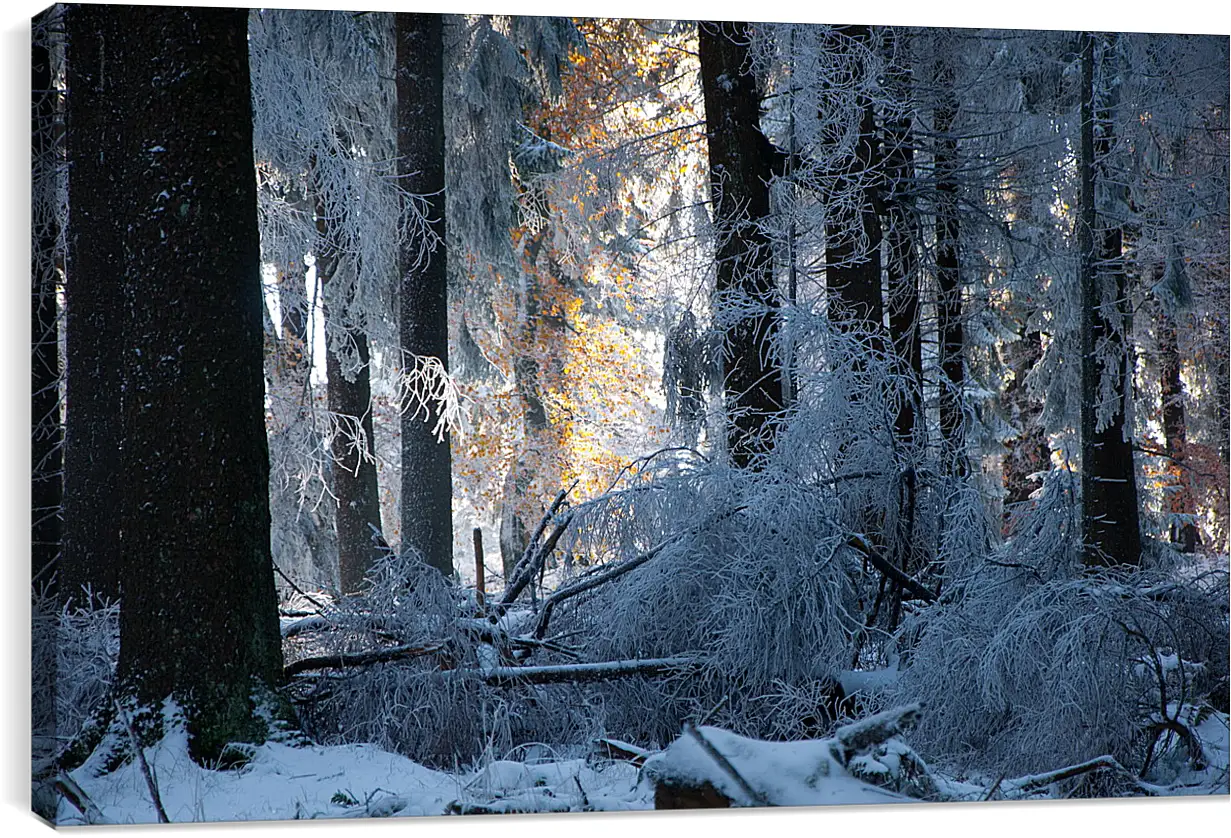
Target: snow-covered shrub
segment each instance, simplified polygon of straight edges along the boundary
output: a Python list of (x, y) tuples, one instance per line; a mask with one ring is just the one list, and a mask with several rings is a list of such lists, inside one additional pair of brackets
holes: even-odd
[(451, 768), (483, 757), (498, 758), (515, 746), (536, 741), (559, 743), (584, 742), (597, 733), (586, 720), (595, 716), (575, 687), (563, 685), (511, 687), (489, 685), (481, 677), (489, 666), (508, 662), (509, 649), (500, 647), (504, 629), (474, 617), (474, 602), (412, 554), (389, 553), (375, 563), (363, 594), (344, 598), (324, 613), (327, 630), (314, 632), (296, 651), (293, 659), (402, 646), (430, 649), (428, 654), (358, 667), (327, 670), (294, 686), (308, 732), (323, 744), (372, 743), (427, 764)]
[(32, 665), (38, 684), (40, 674), (45, 677), (50, 666), (54, 673), (54, 701), (34, 701), (32, 727), (34, 731), (54, 731), (55, 743), (35, 743), (49, 755), (59, 751), (79, 734), (109, 696), (119, 652), (119, 607), (117, 603), (102, 600), (87, 593), (84, 606), (61, 605), (50, 597), (36, 597), (32, 605), (32, 636), (45, 640), (34, 645)]
[[(756, 735), (769, 732), (761, 696), (777, 691), (777, 685), (823, 682), (847, 664), (851, 638), (859, 623), (852, 577), (858, 563), (831, 515), (825, 495), (773, 472), (753, 473), (709, 465), (702, 470), (652, 480), (641, 488), (584, 509), (571, 549), (577, 553), (602, 552), (617, 539), (632, 548), (623, 553), (626, 561), (657, 543), (664, 543), (654, 558), (631, 572), (595, 588), (592, 595), (573, 599), (552, 628), (579, 631), (588, 639), (586, 656), (598, 661), (695, 655), (699, 668), (686, 677), (658, 683), (622, 682), (605, 686), (606, 724), (613, 734), (645, 741), (669, 742), (683, 718), (703, 715), (730, 694), (720, 711), (721, 723)], [(805, 714), (817, 708), (798, 708)]]
[[(1184, 661), (1195, 675), (1194, 661), (1225, 669), (1227, 574), (1211, 574), (1195, 583), (1156, 569), (1092, 573), (1082, 568), (1071, 532), (1054, 532), (1054, 509), (1046, 513), (1053, 526), (1051, 552), (1034, 552), (1045, 539), (1041, 529), (1031, 529), (959, 576), (940, 600), (913, 618), (910, 628), (921, 636), (906, 670), (890, 690), (890, 700), (922, 702), (927, 709), (912, 741), (932, 760), (956, 769), (1008, 775), (1056, 768), (1109, 753), (1126, 766), (1144, 765), (1153, 716), (1175, 717), (1175, 702), (1199, 701), (1193, 678), (1177, 677), (1165, 661)], [(1050, 505), (1046, 491), (1039, 508)]]

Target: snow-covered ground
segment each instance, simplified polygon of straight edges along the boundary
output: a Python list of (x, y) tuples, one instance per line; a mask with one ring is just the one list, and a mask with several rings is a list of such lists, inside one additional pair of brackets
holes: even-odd
[[(168, 724), (169, 734), (144, 752), (153, 782), (169, 822), (377, 818), (474, 814), (627, 811), (654, 809), (654, 779), (709, 783), (737, 805), (805, 806), (831, 804), (850, 805), (918, 802), (919, 795), (948, 801), (1053, 797), (1054, 788), (1043, 775), (996, 781), (993, 787), (973, 782), (957, 782), (930, 768), (897, 736), (868, 747), (866, 731), (892, 711), (840, 729), (833, 739), (778, 743), (748, 739), (714, 727), (691, 730), (640, 766), (603, 757), (577, 759), (489, 760), (477, 768), (452, 772), (433, 770), (372, 745), (300, 746), (271, 742), (256, 748), (250, 761), (240, 769), (223, 771), (202, 767), (191, 760), (183, 726)], [(155, 823), (159, 820), (143, 765), (136, 759), (110, 772), (101, 771), (102, 749), (70, 776), (89, 798), (93, 822), (120, 824)], [(1184, 760), (1171, 785), (1143, 788), (1156, 794), (1227, 794), (1228, 717), (1214, 712), (1197, 726), (1208, 768), (1197, 772)], [(58, 812), (60, 825), (84, 825), (88, 818), (65, 799)]]
[[(614, 762), (588, 764), (581, 759), (531, 764), (496, 759), (476, 771), (444, 772), (428, 769), (406, 758), (366, 744), (298, 747), (272, 742), (259, 747), (250, 762), (239, 770), (215, 771), (196, 764), (188, 755), (187, 740), (181, 729), (145, 751), (168, 821), (181, 822), (423, 816), (442, 815), (477, 806), (491, 806), (492, 811), (540, 812), (590, 810), (631, 810), (652, 808), (652, 790), (631, 764)], [(71, 775), (111, 824), (158, 823), (158, 818), (142, 768), (135, 759), (115, 771), (99, 775), (92, 760)], [(85, 824), (82, 813), (62, 799), (59, 811), (61, 825)]]

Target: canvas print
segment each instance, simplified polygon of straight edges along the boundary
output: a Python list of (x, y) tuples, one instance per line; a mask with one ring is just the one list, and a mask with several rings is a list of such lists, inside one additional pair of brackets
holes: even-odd
[(32, 21), (32, 804), (53, 825), (388, 817), (1228, 794), (1228, 410), (1228, 40), (1227, 36), (464, 14), (56, 4)]

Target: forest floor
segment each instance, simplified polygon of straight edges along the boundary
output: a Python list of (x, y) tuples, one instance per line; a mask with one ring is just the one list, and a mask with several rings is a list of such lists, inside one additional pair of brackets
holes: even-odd
[[(643, 769), (629, 762), (603, 758), (517, 761), (493, 760), (469, 770), (441, 772), (372, 745), (300, 746), (271, 742), (256, 748), (251, 760), (238, 770), (211, 770), (191, 760), (183, 729), (145, 750), (151, 778), (169, 822), (182, 822), (397, 817), (481, 813), (645, 810), (654, 808), (654, 786)], [(920, 800), (867, 782), (832, 762), (829, 740), (774, 743), (756, 742), (713, 728), (703, 728), (705, 740), (728, 754), (738, 773), (765, 800), (783, 805), (850, 804), (916, 802)], [(136, 759), (109, 773), (99, 773), (93, 758), (71, 775), (95, 806), (94, 822), (122, 824), (159, 822), (145, 770)], [(1201, 723), (1199, 731), (1208, 765), (1199, 772), (1188, 766), (1167, 786), (1144, 790), (1163, 795), (1227, 794), (1228, 716), (1214, 712)], [(1045, 799), (1059, 796), (1059, 787), (1044, 775), (985, 782), (973, 777), (960, 782), (930, 768), (934, 799), (975, 801), (998, 797)], [(664, 753), (720, 788), (732, 787), (723, 767), (707, 759), (684, 735)], [(85, 824), (83, 814), (62, 799), (58, 816), (60, 825)], [(892, 740), (887, 753), (910, 751)]]

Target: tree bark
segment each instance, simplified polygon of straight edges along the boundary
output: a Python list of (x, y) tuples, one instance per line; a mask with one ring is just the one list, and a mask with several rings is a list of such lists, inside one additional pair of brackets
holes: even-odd
[[(1095, 79), (1096, 36), (1090, 33), (1081, 34), (1081, 115), (1080, 140), (1081, 214), (1077, 226), (1082, 302), (1080, 317), (1082, 364), (1080, 425), (1081, 429), (1083, 526), (1083, 560), (1090, 567), (1139, 564), (1141, 549), (1137, 492), (1129, 430), (1125, 425), (1131, 378), (1127, 367), (1126, 280), (1122, 250), (1122, 229), (1107, 221), (1100, 228), (1095, 189), (1097, 177), (1105, 174), (1107, 158), (1113, 147), (1114, 95), (1107, 94), (1096, 108)], [(1110, 84), (1113, 74), (1107, 65), (1115, 45), (1103, 43), (1103, 78)], [(1101, 405), (1104, 389), (1112, 392), (1112, 404)]]
[(66, 600), (82, 601), (82, 587), (88, 585), (95, 595), (113, 599), (119, 595), (121, 469), (119, 452), (124, 441), (120, 419), (123, 393), (117, 360), (125, 355), (119, 323), (129, 296), (122, 281), (124, 217), (114, 210), (114, 196), (124, 194), (118, 156), (124, 153), (124, 114), (115, 98), (119, 78), (107, 49), (117, 35), (112, 8), (85, 5), (72, 7), (66, 15), (66, 151), (69, 161), (65, 296), (66, 336), (63, 540), (59, 569), (59, 593)]
[(960, 225), (958, 210), (957, 155), (957, 140), (952, 132), (958, 104), (953, 91), (953, 69), (948, 60), (942, 58), (937, 61), (936, 77), (938, 101), (934, 111), (934, 131), (937, 139), (934, 150), (936, 218), (936, 262), (939, 357), (942, 376), (939, 393), (939, 424), (942, 452), (942, 468), (946, 474), (963, 480), (970, 471), (966, 451), (962, 395), (965, 381), (964, 342), (962, 315), (962, 288), (959, 247)]
[(1199, 540), (1198, 531), (1192, 519), (1196, 509), (1191, 473), (1186, 466), (1187, 450), (1187, 435), (1181, 367), (1177, 329), (1171, 316), (1160, 309), (1156, 327), (1160, 365), (1161, 415), (1166, 452), (1169, 458), (1166, 468), (1171, 482), (1168, 488), (1167, 506), (1170, 513), (1182, 518), (1171, 523), (1169, 529), (1170, 541), (1185, 553), (1195, 553)]
[[(878, 184), (875, 179), (877, 144), (873, 105), (864, 99), (858, 105), (859, 133), (854, 152), (836, 172), (830, 211), (825, 227), (826, 246), (825, 271), (829, 318), (842, 330), (865, 336), (873, 350), (883, 349), (884, 309), (881, 279), (882, 264), (880, 250), (883, 237), (874, 197)], [(863, 44), (870, 36), (866, 26), (843, 26), (835, 28), (833, 50), (850, 49), (846, 44)]]
[[(909, 194), (915, 180), (914, 149), (909, 115), (901, 115), (885, 124), (884, 161), (886, 184), (886, 296), (890, 337), (898, 373), (903, 383), (894, 419), (894, 446), (900, 475), (898, 525), (894, 543), (897, 567), (908, 575), (916, 564), (916, 552), (921, 540), (916, 538), (917, 498), (917, 472), (924, 454), (924, 432), (922, 394), (923, 371), (920, 314), (918, 241), (919, 231), (913, 204)], [(910, 70), (900, 61), (892, 58), (888, 77), (891, 92), (899, 102), (906, 102), (911, 85)], [(891, 624), (895, 625), (900, 612), (901, 590), (895, 588)], [(891, 39), (886, 50), (893, 57), (896, 44)]]
[(701, 81), (706, 113), (711, 199), (718, 240), (716, 256), (716, 296), (732, 296), (760, 309), (727, 328), (723, 333), (724, 383), (729, 420), (728, 445), (732, 461), (738, 468), (756, 467), (758, 459), (773, 448), (774, 418), (783, 407), (782, 372), (770, 363), (767, 350), (778, 334), (777, 295), (773, 275), (773, 255), (770, 241), (759, 225), (770, 213), (769, 184), (774, 156), (772, 147), (760, 128), (761, 95), (751, 69), (749, 24), (701, 22), (698, 26)]
[[(373, 534), (381, 532), (379, 493), (374, 447), (375, 441), (371, 400), (370, 352), (367, 334), (360, 328), (347, 325), (344, 310), (347, 301), (335, 299), (330, 284), (339, 269), (340, 254), (336, 242), (337, 219), (331, 219), (318, 184), (314, 184), (314, 211), (318, 236), (315, 256), (317, 280), (324, 300), (326, 371), (328, 382), (328, 409), (340, 422), (332, 442), (332, 486), (337, 505), (335, 516), (338, 550), (339, 585), (342, 593), (355, 593), (361, 589), (367, 574), (381, 553)], [(357, 365), (344, 367), (338, 349), (341, 344), (353, 344), (357, 355)]]
[[(439, 239), (425, 264), (416, 265), (415, 251), (421, 242), (409, 242), (401, 260), (401, 347), (404, 354), (437, 358), (448, 370), (448, 322), (445, 229), (445, 166), (443, 100), (443, 27), (441, 14), (397, 14), (395, 21), (397, 60), (397, 137), (400, 176), (407, 191), (423, 197), (427, 210), (427, 220)], [(402, 415), (402, 549), (414, 548), (427, 563), (449, 578), (454, 574), (452, 542), (452, 485), (450, 441), (447, 429), (439, 442), (434, 433), (441, 406), (429, 403), (427, 421), (412, 407)]]
[(118, 229), (123, 261), (108, 264), (128, 293), (124, 309), (109, 303), (123, 329), (123, 352), (106, 359), (122, 371), (125, 396), (122, 426), (111, 416), (110, 426), (123, 429), (122, 488), (118, 505), (123, 551), (118, 690), (156, 713), (162, 700), (172, 697), (186, 713), (192, 756), (203, 761), (216, 759), (229, 741), (262, 741), (269, 729), (253, 710), (254, 693), (265, 693), (281, 679), (282, 662), (269, 539), (268, 456), (264, 422), (262, 307), (245, 11), (165, 7), (74, 6), (68, 13), (105, 61), (106, 103), (106, 132), (83, 137), (73, 164), (91, 184), (106, 184), (105, 201)]

